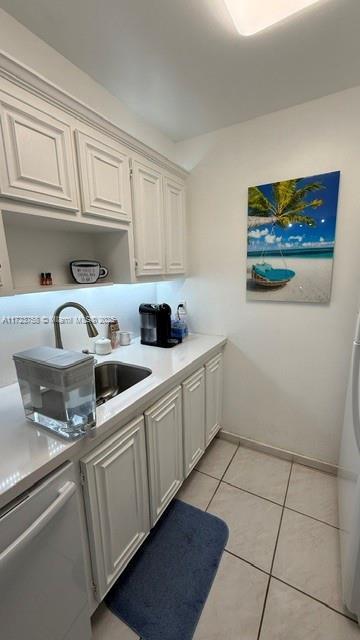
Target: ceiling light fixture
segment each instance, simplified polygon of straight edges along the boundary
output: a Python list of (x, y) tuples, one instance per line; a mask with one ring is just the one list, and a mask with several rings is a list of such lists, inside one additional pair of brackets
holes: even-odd
[(251, 36), (301, 11), (306, 8), (319, 2), (319, 0), (224, 0), (231, 17), (239, 33), (244, 36)]

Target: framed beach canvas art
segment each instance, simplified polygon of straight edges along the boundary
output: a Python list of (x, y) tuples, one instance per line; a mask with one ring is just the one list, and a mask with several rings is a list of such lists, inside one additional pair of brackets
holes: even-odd
[(338, 199), (340, 171), (250, 187), (248, 191), (248, 240), (247, 263), (247, 300), (291, 302), (327, 303), (330, 302)]

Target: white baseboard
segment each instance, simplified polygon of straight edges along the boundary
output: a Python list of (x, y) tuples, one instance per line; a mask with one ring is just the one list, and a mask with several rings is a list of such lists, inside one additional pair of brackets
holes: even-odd
[(309, 457), (290, 451), (276, 447), (245, 437), (220, 429), (217, 435), (220, 438), (236, 444), (278, 457), (293, 462), (329, 473), (333, 475), (337, 475), (338, 466), (324, 461)]

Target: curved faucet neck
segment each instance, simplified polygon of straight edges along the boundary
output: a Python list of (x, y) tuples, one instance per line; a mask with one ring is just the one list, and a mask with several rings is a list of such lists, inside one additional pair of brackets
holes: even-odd
[(67, 308), (74, 308), (80, 311), (84, 318), (86, 322), (87, 330), (89, 337), (95, 337), (99, 334), (95, 326), (90, 317), (90, 315), (86, 308), (80, 304), (76, 302), (68, 302), (59, 306), (55, 311), (53, 317), (53, 321), (55, 337), (55, 347), (63, 349), (63, 344), (61, 336), (60, 323), (60, 315), (63, 310)]

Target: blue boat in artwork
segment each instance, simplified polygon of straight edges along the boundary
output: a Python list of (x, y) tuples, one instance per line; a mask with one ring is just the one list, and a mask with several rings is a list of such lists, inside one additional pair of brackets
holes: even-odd
[(258, 285), (266, 287), (281, 287), (288, 283), (296, 274), (293, 270), (285, 268), (274, 268), (269, 264), (264, 262), (252, 265), (252, 278)]

